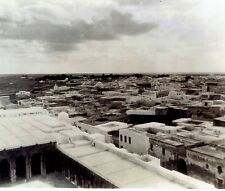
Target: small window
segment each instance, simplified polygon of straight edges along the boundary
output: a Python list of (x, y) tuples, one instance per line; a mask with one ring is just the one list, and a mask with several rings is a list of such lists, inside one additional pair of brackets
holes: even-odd
[(129, 144), (131, 144), (131, 137), (129, 137)]
[(123, 137), (124, 136), (120, 135), (120, 141), (123, 141)]
[(220, 166), (219, 166), (217, 168), (219, 174), (220, 174), (224, 171), (222, 171), (222, 167)]
[(162, 154), (165, 155), (165, 148), (162, 148)]
[(153, 144), (152, 145), (151, 143), (150, 148), (153, 152)]
[(207, 170), (209, 167), (209, 165), (207, 163), (206, 166)]
[(124, 141), (126, 144), (127, 140), (127, 137), (125, 135), (124, 137)]
[(120, 146), (120, 148), (123, 148), (123, 146)]

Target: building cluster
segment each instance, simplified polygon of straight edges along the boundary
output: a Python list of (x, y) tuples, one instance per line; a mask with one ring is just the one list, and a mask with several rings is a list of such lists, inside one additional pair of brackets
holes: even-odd
[(225, 150), (225, 131), (224, 127), (218, 126), (214, 126), (212, 122), (206, 122), (185, 118), (185, 119), (174, 120), (175, 126), (168, 126), (164, 124), (154, 122), (136, 125), (128, 129), (124, 129), (120, 131), (120, 140), (119, 144), (121, 148), (125, 148), (131, 152), (137, 153), (143, 155), (145, 153), (160, 159), (160, 165), (168, 169), (174, 170), (198, 179), (214, 184), (216, 187), (223, 188), (224, 186)]
[[(102, 185), (101, 187), (129, 187), (129, 178), (122, 183), (121, 176), (128, 177), (128, 173), (111, 175), (111, 170), (116, 169), (120, 162), (110, 153), (123, 153), (128, 150), (127, 156), (136, 156), (135, 161), (139, 158), (142, 162), (149, 162), (158, 159), (165, 174), (176, 171), (185, 175), (185, 178), (192, 177), (214, 185), (218, 188), (225, 188), (225, 77), (216, 75), (77, 75), (59, 79), (44, 77), (37, 78), (36, 85), (29, 91), (18, 91), (13, 98), (13, 104), (11, 97), (6, 95), (0, 97), (0, 106), (3, 111), (0, 115), (0, 122), (2, 117), (7, 117), (4, 112), (12, 113), (18, 111), (22, 117), (29, 121), (27, 116), (20, 113), (34, 107), (43, 107), (51, 120), (40, 117), (31, 122), (38, 128), (44, 126), (38, 123), (46, 123), (51, 126), (55, 119), (71, 126), (66, 131), (55, 128), (51, 136), (55, 141), (47, 142), (56, 144), (58, 154), (66, 160), (71, 165), (85, 164), (80, 171), (84, 179), (80, 180), (76, 170), (65, 166), (66, 164), (61, 164), (64, 175), (73, 181), (78, 186), (91, 187), (95, 184)], [(114, 166), (108, 173), (102, 175), (101, 166), (98, 162), (104, 159), (106, 167), (108, 162)], [(91, 182), (95, 173), (100, 178), (96, 180), (103, 183)], [(95, 141), (91, 136), (100, 135), (102, 141)], [(29, 113), (29, 115), (43, 116), (47, 114)], [(145, 180), (140, 180), (144, 184), (152, 182), (146, 178)], [(146, 164), (141, 164), (143, 169), (150, 169)], [(92, 175), (86, 177), (85, 172)], [(134, 179), (132, 184), (139, 181)], [(151, 176), (146, 173), (146, 177)], [(109, 145), (113, 146), (113, 150)], [(96, 156), (96, 161), (93, 161)]]
[[(144, 157), (136, 154), (132, 154), (125, 150), (121, 150), (113, 145), (105, 142), (105, 136), (100, 133), (89, 134), (70, 124), (50, 116), (46, 109), (32, 108), (5, 110), (0, 111), (0, 126), (1, 130), (0, 139), (0, 184), (10, 180), (13, 184), (19, 180), (24, 180), (28, 181), (33, 177), (40, 175), (45, 177), (51, 173), (59, 173), (76, 187), (87, 188), (117, 188), (148, 187), (157, 188), (162, 186), (173, 188), (207, 188), (208, 185), (193, 179), (186, 179), (187, 177), (178, 175), (159, 166), (154, 166), (155, 158), (148, 156)], [(98, 126), (97, 129), (105, 131), (103, 127)], [(162, 184), (157, 184), (158, 180)]]

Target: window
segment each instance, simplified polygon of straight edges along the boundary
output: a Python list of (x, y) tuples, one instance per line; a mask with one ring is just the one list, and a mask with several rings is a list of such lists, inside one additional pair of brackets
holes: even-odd
[(209, 167), (209, 165), (207, 163), (206, 166), (207, 170)]
[(162, 154), (165, 155), (165, 148), (162, 148)]
[(219, 166), (217, 168), (219, 174), (220, 174), (224, 171), (222, 171), (222, 167), (220, 166)]
[(127, 140), (127, 137), (125, 135), (124, 137), (124, 141), (126, 144)]
[(129, 144), (131, 144), (131, 137), (129, 137)]
[(153, 152), (153, 144), (152, 145), (151, 143), (150, 148)]
[(120, 148), (123, 148), (123, 146), (120, 146)]
[(120, 141), (123, 141), (123, 137), (124, 136), (120, 135)]

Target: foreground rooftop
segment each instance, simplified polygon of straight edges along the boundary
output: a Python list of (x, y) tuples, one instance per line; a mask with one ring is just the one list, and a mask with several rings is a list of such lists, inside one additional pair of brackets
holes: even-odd
[[(197, 188), (212, 187), (212, 186), (181, 174), (170, 171), (159, 166), (155, 166), (155, 160), (152, 156), (147, 162), (143, 161), (139, 155), (129, 153), (125, 150), (116, 148), (113, 144), (107, 144), (97, 140), (90, 140), (89, 135), (84, 133), (82, 138), (81, 137), (77, 138), (71, 138), (72, 142), (64, 144), (58, 144), (57, 146), (59, 150), (72, 159), (78, 162), (96, 174), (102, 177), (109, 182), (120, 188), (172, 188), (176, 189), (185, 188)], [(86, 139), (86, 141), (81, 141), (80, 139)]]
[(53, 117), (46, 114), (45, 110), (38, 108), (30, 108), (32, 109), (25, 108), (27, 109), (11, 110), (6, 110), (0, 111), (0, 116), (1, 114), (0, 121), (0, 151), (5, 150), (9, 150), (18, 148), (31, 146), (39, 144), (46, 144), (52, 142), (56, 142), (58, 137), (60, 137), (59, 131), (71, 129), (72, 127), (67, 125)]
[(156, 159), (149, 156), (149, 160), (142, 160), (141, 156), (129, 153), (126, 150), (117, 148), (112, 144), (104, 143), (104, 136), (99, 134), (90, 134), (80, 131), (79, 129), (50, 116), (42, 109), (31, 109), (22, 109), (15, 111), (11, 110), (8, 114), (7, 111), (2, 111), (3, 115), (0, 119), (0, 127), (1, 131), (0, 138), (0, 151), (13, 149), (35, 145), (56, 142), (56, 148), (69, 157), (80, 164), (117, 187), (122, 188), (175, 188), (207, 188), (214, 187), (210, 185), (178, 173), (170, 171), (154, 164)]

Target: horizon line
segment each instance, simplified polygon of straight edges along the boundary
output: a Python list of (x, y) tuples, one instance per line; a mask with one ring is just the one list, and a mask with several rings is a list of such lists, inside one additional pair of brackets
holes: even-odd
[(153, 73), (149, 72), (92, 72), (81, 72), (75, 73), (77, 72), (72, 73), (68, 73), (67, 72), (63, 73), (3, 73), (1, 74), (0, 72), (0, 76), (9, 75), (105, 75), (103, 74), (108, 75), (139, 75), (137, 74), (142, 75), (225, 75), (225, 72), (220, 72), (222, 73), (216, 72), (151, 72)]

